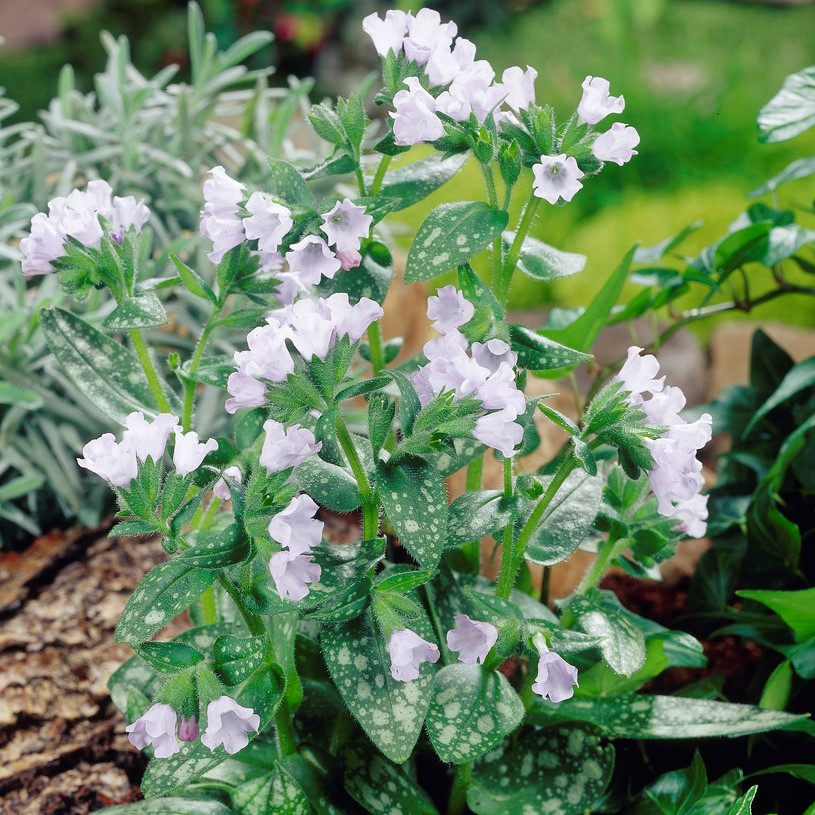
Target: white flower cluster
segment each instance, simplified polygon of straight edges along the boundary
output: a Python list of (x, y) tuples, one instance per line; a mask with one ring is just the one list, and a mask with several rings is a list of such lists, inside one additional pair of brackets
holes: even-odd
[(378, 53), (384, 57), (391, 51), (398, 56), (401, 52), (424, 69), (431, 87), (444, 89), (435, 96), (424, 89), (416, 76), (405, 79), (408, 91), (397, 91), (394, 97), (393, 128), (395, 144), (404, 146), (437, 140), (444, 134), (443, 123), (437, 114), (442, 113), (457, 121), (467, 121), (473, 114), (481, 125), (491, 114), (497, 122), (513, 114), (498, 109), (503, 102), (515, 113), (535, 101), (534, 84), (537, 73), (533, 68), (512, 67), (504, 71), (501, 82), (495, 82), (495, 72), (487, 60), (476, 60), (476, 46), (462, 36), (456, 39), (457, 27), (454, 22), (442, 23), (438, 12), (424, 7), (416, 15), (395, 10), (386, 11), (384, 21), (375, 12), (363, 19), (363, 29), (371, 38)]
[(135, 412), (128, 415), (124, 421), (125, 430), (121, 441), (117, 442), (113, 433), (107, 433), (87, 443), (82, 450), (83, 458), (77, 459), (78, 464), (106, 480), (114, 487), (126, 488), (138, 474), (139, 463), (151, 458), (157, 463), (163, 456), (170, 433), (174, 434), (173, 464), (178, 475), (187, 475), (199, 467), (208, 453), (218, 449), (217, 441), (211, 438), (204, 443), (200, 442), (198, 434), (194, 432), (183, 433), (176, 416), (162, 413), (149, 423), (141, 412)]
[(266, 324), (252, 330), (247, 337), (249, 350), (234, 353), (237, 371), (229, 376), (227, 387), (230, 397), (225, 404), (226, 411), (231, 414), (242, 408), (260, 407), (265, 404), (265, 386), (261, 380), (277, 383), (284, 382), (289, 374), (294, 372), (294, 360), (286, 344), (288, 339), (305, 360), (309, 361), (315, 356), (324, 361), (335, 340), (347, 335), (352, 343), (359, 341), (370, 324), (384, 315), (381, 306), (369, 298), (361, 298), (358, 303), (351, 305), (347, 294), (337, 293), (316, 301), (305, 299), (269, 313)]
[(295, 497), (285, 509), (273, 517), (268, 528), (270, 537), (285, 548), (270, 558), (269, 569), (279, 595), (282, 599), (301, 600), (309, 593), (308, 584), (319, 582), (321, 571), (320, 565), (312, 561), (312, 549), (321, 542), (324, 523), (314, 518), (319, 508), (310, 496), (302, 493)]
[[(181, 751), (179, 741), (192, 742), (199, 736), (199, 727), (196, 717), (179, 717), (170, 704), (155, 703), (141, 716), (125, 728), (130, 742), (139, 750), (152, 745), (155, 758), (167, 758)], [(207, 707), (207, 726), (200, 741), (213, 752), (221, 743), (228, 754), (233, 755), (248, 745), (248, 733), (259, 731), (260, 717), (250, 708), (244, 707), (230, 697), (224, 695), (210, 702)]]
[(93, 180), (88, 183), (86, 192), (75, 188), (67, 197), (57, 197), (48, 202), (48, 214), (38, 213), (32, 217), (30, 234), (20, 241), (20, 250), (23, 256), (22, 272), (26, 277), (54, 272), (53, 262), (64, 256), (64, 244), (68, 238), (73, 238), (90, 249), (98, 248), (104, 234), (104, 228), (100, 218), (106, 221), (112, 238), (121, 244), (127, 231), (131, 226), (139, 233), (150, 216), (150, 211), (143, 201), (132, 196), (114, 197), (112, 187), (105, 180)]
[(516, 420), (526, 409), (524, 394), (516, 387), (514, 367), (517, 361), (517, 355), (504, 340), (492, 339), (484, 343), (473, 343), (471, 355), (467, 353), (468, 342), (458, 329), (474, 316), (474, 306), (453, 285), (444, 287), (428, 300), (427, 315), (433, 321), (433, 327), (443, 335), (426, 343), (423, 350), (428, 362), (413, 375), (412, 381), (422, 404), (426, 404), (435, 396), (451, 390), (457, 398), (472, 397), (480, 400), (482, 408), (490, 412), (476, 420), (474, 435), (481, 443), (498, 450), (506, 457), (513, 456), (515, 448), (523, 438), (523, 430)]
[[(649, 422), (655, 426), (665, 426), (668, 430), (659, 438), (645, 441), (653, 459), (653, 466), (648, 475), (650, 485), (658, 500), (658, 512), (667, 517), (679, 518), (678, 527), (691, 537), (700, 538), (706, 534), (707, 505), (708, 497), (700, 492), (704, 485), (701, 462), (696, 458), (696, 453), (710, 441), (712, 433), (712, 417), (706, 413), (690, 424), (679, 415), (687, 402), (681, 388), (664, 385), (664, 377), (657, 378), (659, 363), (653, 355), (641, 356), (642, 348), (634, 346), (628, 349), (628, 358), (616, 378), (623, 383), (625, 390), (630, 392), (629, 401), (643, 410)], [(644, 400), (643, 393), (650, 393), (650, 398)]]
[[(277, 272), (288, 265), (288, 270), (279, 273), (280, 284), (277, 294), (282, 303), (291, 303), (301, 294), (308, 291), (324, 277), (331, 280), (340, 268), (349, 269), (358, 266), (361, 261), (361, 239), (368, 237), (373, 219), (363, 206), (356, 205), (347, 198), (322, 215), (321, 231), (327, 236), (307, 235), (289, 248), (284, 257), (279, 249), (294, 225), (291, 210), (275, 201), (266, 193), (256, 191), (247, 196), (247, 190), (237, 181), (228, 176), (223, 167), (217, 166), (210, 171), (211, 176), (203, 185), (205, 203), (200, 217), (200, 233), (212, 241), (213, 247), (208, 256), (213, 263), (218, 263), (229, 250), (248, 240), (257, 240), (260, 265), (265, 272)], [(242, 201), (249, 215), (241, 215)]]

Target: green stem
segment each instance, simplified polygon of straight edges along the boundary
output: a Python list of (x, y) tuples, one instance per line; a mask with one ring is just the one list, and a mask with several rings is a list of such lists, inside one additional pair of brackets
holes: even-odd
[(512, 279), (521, 251), (524, 240), (530, 229), (541, 200), (532, 191), (526, 204), (513, 241), (501, 270), (501, 274), (496, 287), (496, 295), (501, 302), (506, 302), (511, 284)]
[(377, 537), (379, 521), (379, 509), (375, 494), (371, 487), (355, 446), (351, 435), (342, 419), (338, 413), (336, 423), (337, 437), (348, 460), (355, 478), (359, 487), (363, 505), (363, 540), (371, 540)]
[(204, 625), (211, 625), (217, 623), (218, 619), (216, 603), (215, 588), (214, 583), (204, 591), (200, 598), (202, 617)]
[[(514, 525), (511, 521), (503, 530), (501, 567), (495, 595), (504, 599), (508, 599), (515, 581), (515, 570), (513, 566), (515, 560)], [(511, 501), (513, 493), (512, 470), (512, 458), (505, 458), (503, 470), (504, 478), (504, 496)]]
[[(474, 459), (468, 464), (466, 472), (466, 483), (465, 488), (467, 492), (471, 492), (480, 490), (482, 486), (483, 468), (483, 453)], [(474, 540), (467, 543), (462, 546), (462, 551), (469, 565), (472, 572), (476, 574), (480, 573), (480, 540)]]
[(161, 381), (151, 358), (149, 352), (145, 339), (138, 329), (129, 329), (129, 335), (135, 351), (141, 364), (158, 407), (161, 412), (171, 413), (171, 406), (164, 392)]
[(598, 585), (608, 570), (613, 560), (627, 547), (629, 542), (627, 538), (615, 539), (611, 537), (599, 546), (596, 558), (592, 565), (581, 581), (575, 593), (581, 595)]
[[(495, 182), (492, 168), (489, 164), (480, 163), (480, 165), (486, 186), (489, 204), (494, 209), (498, 209), (498, 202)], [(493, 266), (493, 283), (496, 287), (500, 279), (503, 262), (503, 247), (501, 234), (494, 239), (493, 244), (492, 260)]]
[(526, 547), (542, 518), (545, 511), (568, 476), (577, 465), (576, 460), (569, 455), (561, 464), (523, 528), (514, 544), (511, 559), (506, 557), (506, 551), (503, 558), (496, 595), (507, 600), (514, 585), (517, 570), (520, 566)]
[(182, 416), (182, 425), (185, 431), (191, 430), (196, 383), (193, 379), (199, 367), (210, 335), (221, 312), (222, 306), (212, 311), (203, 329), (193, 354), (188, 371), (189, 378), (184, 384), (184, 400)]
[[(243, 601), (240, 589), (222, 574), (218, 579), (222, 587), (227, 591), (245, 622), (250, 633), (254, 636), (263, 636), (267, 641), (273, 654), (272, 644), (266, 627), (261, 617), (250, 610)], [(279, 751), (283, 755), (289, 755), (297, 752), (297, 744), (292, 722), (292, 714), (285, 694), (275, 714), (275, 724)]]
[(364, 178), (363, 172), (361, 166), (357, 166), (355, 173), (358, 185), (359, 191), (361, 196), (367, 196), (367, 191)]
[(382, 343), (381, 327), (379, 321), (374, 321), (368, 328), (367, 332), (369, 347), (370, 359), (373, 369), (374, 375), (378, 376), (385, 367), (384, 357)]
[(456, 766), (455, 773), (448, 801), (447, 811), (447, 815), (461, 815), (464, 813), (466, 804), (466, 792), (472, 775), (473, 763), (468, 762)]
[(383, 155), (377, 168), (369, 193), (370, 196), (374, 196), (378, 194), (384, 179), (387, 170), (392, 160), (392, 156), (388, 155)]

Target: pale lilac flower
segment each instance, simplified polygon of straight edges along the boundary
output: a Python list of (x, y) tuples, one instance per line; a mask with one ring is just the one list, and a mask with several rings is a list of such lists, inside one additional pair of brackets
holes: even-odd
[(517, 414), (511, 407), (487, 414), (477, 420), (473, 434), (478, 441), (501, 452), (503, 456), (508, 458), (515, 455), (515, 449), (523, 439), (523, 428), (516, 422)]
[(184, 476), (196, 470), (201, 464), (208, 453), (218, 449), (218, 441), (212, 438), (208, 439), (205, 443), (199, 442), (199, 435), (193, 431), (185, 433), (176, 428), (175, 433), (175, 445), (173, 453), (173, 463), (177, 473)]
[(513, 368), (517, 362), (517, 353), (512, 350), (510, 345), (501, 339), (493, 338), (483, 343), (475, 342), (472, 346), (472, 356), (481, 366), (485, 368), (493, 374), (497, 371), (502, 363), (506, 362)]
[(136, 231), (140, 233), (150, 216), (150, 210), (141, 199), (137, 200), (134, 196), (121, 197), (117, 196), (113, 200), (112, 213), (110, 218), (112, 229), (111, 236), (121, 244), (128, 229), (132, 226)]
[(666, 385), (661, 391), (654, 392), (650, 399), (644, 401), (639, 405), (645, 414), (650, 424), (657, 426), (668, 426), (683, 422), (679, 414), (686, 404), (686, 398), (680, 388)]
[(403, 41), (403, 48), (408, 59), (416, 61), (419, 65), (425, 65), (434, 49), (438, 44), (445, 44), (449, 47), (457, 32), (457, 27), (454, 22), (442, 23), (438, 11), (422, 7), (416, 15), (409, 14), (407, 18), (407, 35)]
[(546, 651), (539, 656), (536, 680), (532, 686), (532, 691), (543, 698), (558, 703), (572, 698), (574, 692), (573, 688), (578, 685), (578, 673), (577, 668), (567, 662), (559, 655), (552, 651)]
[(57, 219), (43, 213), (38, 213), (33, 216), (29, 234), (20, 241), (19, 247), (22, 254), (22, 273), (26, 276), (31, 276), (52, 273), (54, 269), (52, 263), (64, 254), (64, 246), (65, 236), (60, 227)]
[(85, 444), (82, 452), (83, 458), (76, 459), (79, 466), (89, 470), (107, 481), (113, 486), (122, 488), (128, 487), (130, 483), (138, 474), (138, 461), (135, 448), (127, 441), (117, 443), (113, 434), (107, 433)]
[(503, 362), (485, 381), (478, 386), (476, 394), (481, 401), (483, 408), (489, 410), (501, 410), (509, 408), (514, 412), (516, 416), (522, 414), (526, 408), (526, 402), (523, 394), (517, 387), (515, 380), (515, 372), (512, 366), (507, 362)]
[(234, 414), (238, 409), (260, 407), (266, 404), (266, 387), (263, 383), (244, 373), (237, 371), (228, 376), (227, 390), (231, 397), (225, 401), (225, 409), (227, 413)]
[(291, 273), (298, 276), (304, 285), (311, 286), (316, 285), (323, 276), (331, 280), (342, 265), (336, 256), (329, 248), (327, 243), (322, 237), (315, 235), (308, 235), (297, 243), (292, 245), (286, 256)]
[(397, 145), (405, 146), (434, 141), (444, 134), (443, 122), (435, 115), (436, 101), (421, 85), (418, 77), (407, 77), (404, 82), (410, 90), (399, 90), (393, 98), (394, 110), (390, 114), (394, 121), (393, 126), (394, 141)]
[(319, 581), (321, 574), (321, 568), (319, 564), (314, 562), (310, 554), (304, 553), (300, 554), (293, 551), (284, 550), (273, 554), (269, 562), (269, 570), (275, 584), (276, 590), (281, 599), (289, 599), (296, 602), (301, 600), (307, 596), (309, 592), (308, 585)]
[(207, 257), (214, 263), (218, 263), (229, 250), (241, 244), (245, 239), (244, 225), (238, 214), (238, 206), (246, 195), (240, 183), (229, 177), (223, 167), (217, 166), (210, 171), (211, 177), (203, 185), (205, 204), (201, 212), (200, 225), (200, 233), (212, 241), (214, 247)]
[(464, 70), (470, 67), (475, 62), (476, 46), (472, 41), (462, 37), (458, 37), (453, 48), (452, 55), (458, 64), (460, 69)]
[(179, 718), (177, 734), (179, 740), (183, 742), (193, 742), (198, 738), (199, 732), (199, 724), (196, 716), (187, 717), (182, 714)]
[(439, 42), (433, 48), (425, 66), (425, 70), (431, 85), (435, 87), (448, 85), (461, 71), (461, 66), (453, 54), (449, 42)]
[(283, 240), (293, 226), (293, 221), (290, 210), (286, 207), (277, 203), (268, 195), (262, 192), (256, 191), (249, 198), (245, 206), (250, 215), (242, 220), (247, 240), (258, 240), (258, 249), (268, 262), (270, 254), (276, 253)]
[(251, 376), (265, 379), (272, 382), (284, 382), (290, 374), (294, 372), (294, 361), (285, 343), (286, 333), (273, 323), (254, 328), (247, 336), (248, 351), (235, 352), (234, 359), (239, 371)]
[[(466, 100), (466, 105), (475, 116), (479, 123), (483, 124), (486, 119), (505, 98), (506, 90), (501, 83), (494, 83), (495, 73), (491, 65), (486, 60), (479, 60), (474, 62), (456, 76), (450, 85), (448, 96), (441, 94), (436, 107), (459, 121), (469, 117), (469, 113), (462, 117), (465, 108), (462, 104), (462, 99)], [(457, 113), (454, 117), (450, 110)]]
[(604, 162), (613, 162), (621, 166), (630, 160), (638, 151), (634, 149), (640, 142), (640, 138), (636, 129), (616, 121), (612, 126), (610, 130), (598, 136), (592, 147), (592, 152), (597, 159)]
[(466, 613), (454, 616), (455, 628), (447, 632), (446, 638), (448, 647), (453, 651), (458, 652), (460, 661), (466, 664), (484, 663), (488, 653), (498, 640), (498, 629), (489, 622), (478, 621), (472, 620)]
[(288, 305), (292, 304), (300, 295), (309, 291), (313, 287), (305, 284), (301, 279), (299, 275), (289, 272), (284, 272), (275, 275), (279, 281), (279, 285), (275, 291), (275, 295), (279, 302)]
[(427, 315), (433, 322), (432, 327), (440, 333), (446, 334), (456, 330), (471, 320), (475, 312), (475, 307), (464, 295), (451, 284), (440, 288), (435, 295), (428, 298)]
[(573, 197), (583, 186), (579, 179), (584, 177), (584, 173), (580, 170), (574, 157), (562, 154), (557, 156), (541, 156), (541, 161), (533, 166), (534, 182), (533, 181), (534, 194), (554, 205), (560, 199), (571, 201)]
[(661, 392), (664, 386), (665, 377), (655, 378), (659, 371), (659, 361), (652, 355), (641, 356), (642, 348), (633, 346), (628, 349), (626, 361), (615, 378), (623, 384), (623, 388), (631, 393), (630, 401), (634, 404), (642, 403), (642, 394), (647, 392), (653, 394)]
[(502, 84), (506, 93), (505, 101), (515, 113), (527, 108), (535, 101), (535, 81), (539, 73), (528, 65), (525, 71), (518, 66), (513, 66), (504, 71), (502, 77)]
[(701, 538), (705, 536), (707, 531), (708, 505), (708, 496), (698, 493), (689, 499), (678, 501), (674, 509), (673, 516), (680, 520), (676, 529), (683, 531), (691, 538)]
[(295, 555), (306, 554), (321, 542), (324, 523), (314, 518), (319, 508), (312, 498), (305, 493), (301, 493), (293, 498), (287, 507), (273, 517), (269, 524), (268, 529), (270, 537)]
[(304, 299), (297, 302), (288, 308), (285, 330), (292, 343), (303, 358), (308, 362), (315, 356), (321, 360), (325, 360), (336, 334), (336, 327), (331, 314), (322, 299), (316, 302)]
[(139, 461), (145, 462), (149, 456), (155, 463), (162, 460), (169, 434), (178, 427), (178, 417), (167, 413), (159, 414), (151, 423), (146, 420), (143, 413), (140, 411), (129, 414), (124, 421), (125, 431), (123, 435), (123, 442), (129, 443), (134, 449)]
[(412, 630), (407, 628), (393, 631), (389, 641), (388, 648), (391, 661), (391, 674), (394, 680), (406, 682), (419, 678), (419, 666), (425, 662), (435, 663), (440, 659), (440, 653), (438, 647), (434, 644), (425, 640)]
[(228, 696), (222, 696), (209, 703), (207, 709), (207, 727), (205, 732), (201, 737), (201, 742), (213, 752), (222, 743), (228, 754), (233, 755), (246, 747), (249, 741), (247, 733), (258, 731), (260, 724), (260, 717), (250, 708), (242, 706)]
[(65, 199), (56, 199), (49, 203), (49, 210), (54, 204), (54, 210), (59, 212), (60, 227), (66, 235), (72, 237), (88, 248), (98, 248), (103, 234), (103, 230), (99, 220), (99, 215), (91, 196), (75, 188)]
[(609, 80), (599, 77), (587, 76), (582, 84), (583, 94), (577, 109), (579, 122), (594, 125), (598, 123), (608, 115), (622, 113), (625, 106), (624, 96), (614, 97), (609, 95), (610, 85)]
[(80, 195), (84, 195), (89, 205), (100, 215), (108, 220), (112, 219), (114, 211), (114, 206), (112, 202), (113, 190), (109, 183), (102, 179), (95, 179), (88, 182), (86, 191), (84, 194), (77, 190)]
[(158, 703), (153, 705), (140, 717), (125, 728), (130, 743), (140, 750), (152, 745), (155, 758), (167, 758), (179, 752), (180, 748), (176, 738), (176, 732), (177, 714), (169, 704)]
[(328, 243), (334, 246), (337, 252), (354, 251), (360, 250), (361, 239), (368, 236), (373, 219), (371, 215), (367, 214), (366, 207), (354, 204), (348, 197), (341, 202), (336, 202), (333, 208), (321, 216), (323, 223), (321, 230), (327, 235)]
[(352, 249), (347, 250), (337, 250), (336, 253), (338, 259), (343, 269), (348, 270), (358, 267), (361, 262), (362, 258), (360, 251)]
[(466, 337), (456, 330), (451, 330), (439, 337), (434, 338), (425, 343), (423, 350), (425, 357), (430, 361), (439, 358), (447, 360), (457, 360), (466, 355), (468, 344)]
[(405, 12), (397, 10), (387, 10), (383, 21), (376, 12), (372, 13), (363, 18), (362, 25), (363, 30), (371, 39), (378, 54), (384, 57), (392, 50), (397, 56), (402, 50), (402, 43), (407, 30), (408, 17)]
[(259, 463), (266, 468), (269, 474), (296, 467), (322, 448), (322, 442), (316, 442), (313, 432), (296, 424), (288, 428), (276, 420), (270, 419), (264, 423), (265, 438), (259, 459)]
[(454, 93), (450, 91), (445, 91), (436, 98), (436, 110), (448, 116), (456, 121), (462, 122), (468, 120), (472, 112), (472, 108), (468, 99), (460, 90)]
[[(224, 477), (217, 481), (213, 487), (213, 492), (215, 497), (223, 501), (231, 500), (231, 494)], [(232, 465), (224, 469), (223, 476), (231, 479), (239, 484), (242, 483), (242, 472), (239, 466)]]
[(372, 323), (383, 316), (384, 312), (379, 303), (367, 297), (362, 297), (356, 304), (351, 305), (347, 293), (336, 293), (331, 295), (323, 301), (324, 307), (328, 310), (337, 338), (347, 335), (352, 343), (358, 342)]

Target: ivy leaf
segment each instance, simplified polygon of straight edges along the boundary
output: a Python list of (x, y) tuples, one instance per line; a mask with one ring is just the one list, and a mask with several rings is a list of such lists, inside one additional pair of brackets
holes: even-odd
[(383, 506), (388, 517), (401, 542), (425, 568), (433, 568), (438, 563), (445, 544), (448, 508), (445, 486), (442, 477), (432, 465), (421, 460), (403, 461), (393, 466), (381, 462), (377, 468), (377, 481)]
[(476, 815), (523, 815), (550, 812), (560, 815), (580, 815), (589, 810), (608, 782), (614, 764), (614, 748), (610, 745), (602, 745), (599, 731), (584, 725), (567, 725), (529, 733), (521, 738), (509, 749), (491, 754), (474, 769), (472, 784), (467, 791), (467, 802)]
[[(348, 709), (378, 748), (393, 762), (402, 763), (410, 757), (420, 734), (432, 692), (434, 667), (428, 663), (422, 664), (419, 678), (411, 682), (399, 682), (390, 675), (391, 662), (385, 637), (368, 609), (362, 616), (345, 623), (323, 626), (320, 639), (325, 660), (334, 683)], [(434, 638), (430, 622), (423, 613), (410, 621), (411, 629), (432, 643)]]
[(405, 281), (409, 283), (427, 280), (465, 263), (489, 245), (496, 237), (500, 236), (507, 224), (508, 216), (507, 211), (491, 209), (485, 202), (472, 201), (442, 204), (431, 211), (419, 228), (409, 251), (405, 272)]
[(443, 762), (459, 764), (471, 761), (487, 753), (520, 724), (524, 716), (524, 706), (517, 694), (504, 676), (496, 671), (485, 671), (481, 665), (452, 664), (443, 668), (436, 674), (433, 695), (427, 715), (427, 729), (432, 745)]

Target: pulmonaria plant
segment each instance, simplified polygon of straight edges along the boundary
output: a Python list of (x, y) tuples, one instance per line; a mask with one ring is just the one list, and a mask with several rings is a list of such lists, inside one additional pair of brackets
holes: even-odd
[[(529, 375), (562, 376), (591, 360), (590, 353), (506, 320), (506, 302), (515, 271), (542, 279), (540, 269), (575, 260), (529, 236), (540, 202), (567, 203), (607, 161), (626, 163), (639, 140), (633, 128), (618, 123), (599, 135), (593, 127), (625, 106), (601, 77), (587, 77), (577, 110), (564, 120), (535, 102), (535, 69), (509, 68), (500, 80), (453, 24), (427, 9), (368, 16), (362, 25), (382, 58), (383, 86), (375, 101), (392, 107), (383, 132), (368, 120), (360, 96), (314, 106), (309, 120), (331, 150), (315, 168), (272, 159), (267, 189), (251, 189), (215, 166), (204, 183), (200, 230), (211, 242), (212, 269), (196, 269), (173, 255), (176, 277), (145, 279), (147, 209), (94, 182), (35, 218), (24, 251), (25, 274), (57, 272), (70, 293), (106, 286), (114, 302), (96, 326), (60, 308), (42, 314), (51, 349), (71, 377), (124, 431), (88, 442), (79, 463), (110, 483), (119, 504), (113, 535), (158, 535), (168, 556), (143, 578), (123, 612), (115, 637), (137, 651), (109, 683), (134, 745), (153, 752), (142, 786), (145, 797), (199, 795), (212, 787), (241, 814), (287, 802), (285, 812), (343, 812), (349, 795), (371, 813), (433, 811), (405, 764), (420, 750), (439, 760), (434, 798), (449, 796), (448, 812), (493, 813), (530, 811), (585, 812), (605, 790), (613, 763), (614, 721), (631, 721), (659, 697), (631, 694), (666, 665), (699, 665), (700, 643), (626, 612), (597, 585), (611, 564), (644, 571), (669, 554), (683, 534), (704, 535), (706, 510), (697, 452), (710, 437), (710, 417), (686, 423), (682, 392), (657, 378), (657, 360), (633, 347), (619, 374), (571, 418), (524, 392)], [(377, 224), (451, 179), (471, 154), (484, 174), (486, 201), (452, 201), (432, 210), (414, 237), (404, 273), (409, 284), (454, 271), (458, 280), (429, 297), (427, 313), (433, 332), (422, 352), (395, 364), (401, 342), (382, 336), (381, 318), (394, 264)], [(597, 556), (578, 588), (553, 611), (530, 585), (527, 563), (552, 567), (585, 546)], [(207, 314), (189, 360), (142, 333), (167, 322), (165, 306), (181, 290)], [(539, 442), (536, 419), (563, 433), (563, 447), (546, 467), (534, 472), (524, 464)], [(214, 387), (223, 406), (209, 439), (195, 410), (199, 397)], [(481, 576), (480, 540), (502, 544), (497, 581)], [(437, 151), (403, 168), (390, 169), (391, 158), (424, 141)], [(172, 640), (155, 639), (166, 624), (188, 609), (195, 626)], [(466, 490), (451, 501), (444, 478), (466, 468)], [(484, 456), (496, 458), (504, 475), (500, 485), (485, 482)], [(519, 221), (509, 230), (509, 203), (518, 192), (527, 200)], [(326, 178), (356, 182), (358, 192), (329, 195)], [(214, 334), (233, 351), (207, 356)], [(350, 543), (336, 540), (338, 524), (351, 528)], [(728, 720), (725, 704), (710, 721)]]

